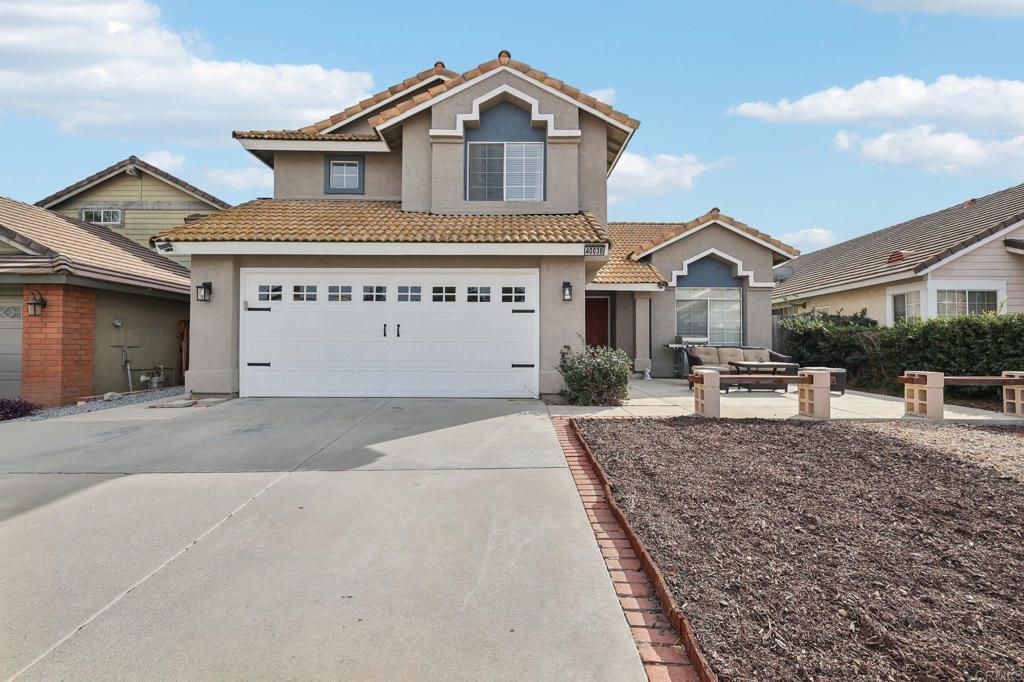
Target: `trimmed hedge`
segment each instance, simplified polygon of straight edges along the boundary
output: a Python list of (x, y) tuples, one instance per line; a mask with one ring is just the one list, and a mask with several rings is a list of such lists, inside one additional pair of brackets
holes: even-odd
[[(863, 312), (855, 316), (815, 316), (791, 318), (781, 321), (785, 351), (803, 366), (824, 366), (845, 367), (852, 382), (863, 387), (894, 387), (896, 377), (908, 370), (939, 371), (949, 375), (997, 375), (1006, 370), (1024, 370), (1024, 313), (968, 315), (900, 323), (892, 327), (877, 327), (867, 323)], [(991, 395), (999, 390), (991, 388), (970, 388), (963, 391), (964, 395)]]
[(586, 346), (579, 350), (575, 350), (565, 345), (561, 351), (559, 370), (565, 380), (566, 386), (562, 393), (568, 403), (575, 405), (619, 405), (628, 396), (628, 383), (633, 371), (631, 358), (623, 351), (608, 347)]

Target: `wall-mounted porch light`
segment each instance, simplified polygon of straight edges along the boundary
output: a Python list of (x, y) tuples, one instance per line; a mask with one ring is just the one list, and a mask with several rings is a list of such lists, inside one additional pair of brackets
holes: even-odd
[(562, 283), (562, 293), (563, 301), (572, 301), (573, 294), (573, 290), (571, 282), (566, 281)]
[(208, 281), (196, 286), (196, 300), (202, 302), (209, 302), (212, 298), (212, 283)]
[(34, 290), (31, 298), (26, 302), (29, 316), (41, 316), (42, 312), (42, 309), (46, 307), (47, 303), (46, 299), (42, 296), (38, 290)]

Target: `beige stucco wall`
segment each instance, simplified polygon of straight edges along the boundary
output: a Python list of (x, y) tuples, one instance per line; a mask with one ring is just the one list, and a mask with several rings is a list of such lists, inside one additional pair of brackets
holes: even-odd
[(932, 280), (996, 280), (1005, 282), (1006, 288), (1005, 312), (1024, 312), (1024, 255), (1010, 253), (1005, 249), (1004, 239), (1024, 239), (1024, 227), (1017, 229), (943, 265), (930, 273)]
[(796, 305), (801, 306), (801, 313), (811, 313), (816, 306), (828, 306), (830, 314), (838, 314), (851, 315), (866, 309), (869, 317), (884, 325), (887, 319), (887, 308), (886, 291), (887, 287), (906, 285), (923, 281), (922, 277), (883, 284), (875, 285), (817, 296), (792, 298), (786, 303), (775, 301), (775, 307), (786, 305)]
[(582, 136), (578, 147), (579, 159), (579, 209), (591, 211), (602, 225), (607, 225), (607, 133), (606, 124), (596, 117), (582, 111), (578, 114)]
[(364, 154), (365, 170), (365, 190), (363, 194), (328, 194), (324, 192), (325, 168), (325, 154), (312, 152), (274, 152), (274, 197), (278, 199), (316, 198), (335, 200), (402, 200), (402, 150), (389, 152), (369, 153)]
[[(585, 266), (582, 257), (491, 257), (457, 256), (440, 258), (429, 256), (219, 256), (197, 255), (193, 257), (192, 285), (209, 280), (213, 286), (213, 300), (207, 303), (192, 302), (190, 370), (185, 378), (188, 390), (198, 393), (238, 393), (240, 284), (239, 268), (333, 268), (477, 268), (538, 268), (540, 281), (540, 356), (539, 379), (542, 394), (560, 391), (562, 383), (557, 367), (562, 345), (579, 346), (584, 332), (585, 303), (582, 293), (585, 287)], [(581, 293), (570, 302), (562, 301), (561, 285), (565, 281), (571, 282), (575, 291)]]
[(402, 175), (402, 209), (408, 211), (429, 211), (431, 206), (431, 191), (432, 184), (430, 171), (432, 145), (429, 138), (430, 112), (425, 111), (409, 119), (402, 127), (402, 161), (404, 171)]
[[(175, 300), (96, 289), (95, 390), (97, 394), (113, 391), (123, 392), (129, 389), (126, 371), (122, 361), (121, 345), (138, 346), (127, 350), (132, 367), (133, 389), (140, 390), (149, 386), (137, 381), (142, 370), (147, 370), (161, 364), (165, 366), (165, 375), (169, 382), (183, 383), (179, 365), (177, 328), (179, 321), (189, 319), (189, 303), (185, 300)], [(115, 319), (124, 320), (124, 326), (118, 329), (112, 324)]]

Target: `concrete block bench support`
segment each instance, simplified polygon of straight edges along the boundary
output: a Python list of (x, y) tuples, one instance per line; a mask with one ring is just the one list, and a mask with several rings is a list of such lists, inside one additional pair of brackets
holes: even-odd
[[(1024, 385), (1019, 385), (1003, 384), (1003, 412), (1007, 415), (1020, 417), (1024, 417)], [(1006, 378), (1017, 379), (1024, 379), (1024, 371), (1003, 371), (1002, 376)]]
[(905, 380), (900, 383), (905, 383), (904, 393), (905, 415), (939, 420), (943, 419), (945, 378), (943, 372), (915, 372), (909, 371), (904, 374)]
[(713, 370), (694, 369), (694, 389), (695, 412), (699, 417), (721, 418), (720, 395), (720, 373)]
[(803, 417), (826, 420), (830, 418), (831, 383), (832, 379), (830, 371), (826, 370), (802, 370), (798, 373), (802, 380), (798, 385), (798, 414)]

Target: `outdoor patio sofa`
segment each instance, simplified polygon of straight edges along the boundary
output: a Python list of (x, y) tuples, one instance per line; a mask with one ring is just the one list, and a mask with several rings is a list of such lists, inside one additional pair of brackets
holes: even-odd
[(763, 347), (743, 346), (735, 347), (695, 346), (684, 347), (685, 366), (676, 370), (680, 373), (681, 378), (686, 377), (696, 368), (713, 369), (724, 374), (734, 373), (734, 369), (727, 363), (732, 362), (791, 362), (791, 357)]

